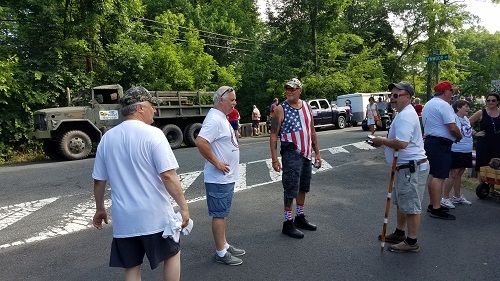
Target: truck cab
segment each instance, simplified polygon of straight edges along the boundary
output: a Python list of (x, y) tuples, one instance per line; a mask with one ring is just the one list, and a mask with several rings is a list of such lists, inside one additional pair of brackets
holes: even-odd
[(313, 99), (308, 101), (309, 105), (311, 106), (314, 123), (315, 127), (320, 128), (325, 127), (334, 126), (339, 129), (345, 128), (346, 124), (347, 113), (345, 109), (337, 107), (335, 104), (331, 104), (325, 99)]

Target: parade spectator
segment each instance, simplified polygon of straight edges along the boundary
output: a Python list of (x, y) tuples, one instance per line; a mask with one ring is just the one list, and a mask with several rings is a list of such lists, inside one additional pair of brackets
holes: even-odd
[[(471, 116), (470, 121), (471, 125), (479, 121), (480, 129), (475, 135), (477, 139), (476, 148), (476, 163), (475, 170), (479, 172), (481, 166), (487, 166), (491, 158), (500, 158), (500, 111), (499, 107), (500, 101), (499, 95), (495, 93), (489, 93), (485, 99), (486, 107), (476, 112)], [(478, 180), (482, 185), (483, 181), (478, 172)]]
[(266, 125), (268, 132), (270, 131), (271, 127), (271, 119), (273, 118), (275, 109), (279, 102), (278, 98), (274, 98), (273, 102), (270, 107), (270, 111), (268, 116), (267, 117)]
[(232, 127), (236, 136), (239, 138), (240, 136), (240, 126), (239, 122), (240, 118), (240, 115), (237, 109), (235, 108), (233, 108), (231, 112), (227, 116), (228, 120)]
[(450, 81), (443, 81), (434, 86), (435, 91), (434, 96), (426, 105), (422, 113), (422, 121), (424, 128), (425, 139), (424, 146), (429, 161), (430, 167), (429, 177), (427, 182), (430, 199), (430, 204), (427, 209), (430, 213), (430, 217), (451, 220), (457, 219), (446, 211), (450, 210), (445, 207), (441, 207), (441, 202), (444, 180), (449, 177), (452, 159), (451, 147), (454, 142), (458, 142), (463, 138), (460, 130), (455, 121), (455, 115), (451, 106), (449, 103), (452, 97), (453, 93), (457, 88), (451, 85)]
[[(270, 138), (270, 145), (272, 164), (273, 169), (278, 172), (282, 171), (282, 181), (284, 192), (284, 210), (285, 220), (283, 223), (282, 233), (293, 238), (301, 239), (305, 236), (298, 228), (313, 231), (317, 229), (316, 225), (309, 223), (304, 214), (304, 207), (306, 195), (310, 190), (310, 184), (312, 172), (312, 152), (314, 149), (315, 157), (315, 167), (320, 168), (322, 162), (319, 149), (312, 115), (312, 111), (308, 103), (300, 99), (302, 91), (302, 84), (298, 79), (294, 78), (285, 84), (286, 94), (286, 100), (279, 105), (275, 111), (275, 116), (272, 120)], [(283, 167), (277, 157), (277, 143), (279, 137), (281, 143), (280, 150)], [(292, 209), (294, 198), (296, 202), (296, 215), (294, 220)]]
[(377, 103), (377, 105), (379, 116), (384, 116), (386, 113), (387, 106), (388, 102), (385, 100), (384, 95), (379, 95)]
[[(459, 127), (463, 137), (459, 142), (453, 143), (451, 148), (452, 152), (452, 160), (451, 169), (449, 174), (449, 178), (445, 179), (444, 184), (444, 192), (443, 197), (441, 200), (441, 206), (443, 206), (452, 209), (456, 208), (454, 204), (461, 204), (470, 205), (471, 203), (461, 193), (461, 178), (466, 168), (472, 168), (473, 130), (467, 116), (470, 109), (469, 103), (464, 100), (457, 100), (452, 106), (453, 109), (456, 115), (455, 117), (457, 126)], [(454, 196), (450, 199), (449, 194), (452, 189), (454, 190)]]
[(377, 137), (372, 140), (374, 146), (377, 147), (384, 145), (386, 160), (391, 166), (394, 158), (394, 150), (398, 151), (397, 165), (394, 183), (394, 188), (391, 196), (393, 204), (397, 206), (397, 225), (394, 233), (388, 235), (385, 241), (397, 244), (389, 246), (389, 251), (396, 252), (419, 252), (420, 248), (417, 239), (421, 219), (422, 203), (426, 182), (429, 172), (429, 167), (425, 153), (419, 119), (410, 102), (411, 98), (414, 94), (414, 89), (409, 82), (401, 82), (397, 84), (389, 84), (388, 88), (391, 92), (391, 96), (390, 101), (398, 112), (393, 121), (389, 130), (388, 137)]
[(424, 106), (420, 103), (420, 98), (415, 98), (414, 101), (414, 108), (417, 113), (418, 116), (422, 116), (422, 111)]
[(214, 258), (216, 262), (228, 265), (240, 265), (243, 261), (238, 257), (245, 254), (244, 250), (236, 248), (228, 243), (226, 239), (226, 229), (227, 217), (230, 211), (234, 192), (235, 183), (238, 177), (239, 158), (240, 156), (238, 143), (233, 130), (229, 122), (226, 117), (236, 105), (236, 94), (233, 88), (226, 86), (222, 86), (215, 93), (213, 98), (214, 106), (206, 116), (201, 129), (196, 139), (196, 145), (202, 156), (206, 159), (204, 169), (204, 179), (206, 191), (206, 197), (209, 216), (212, 216), (212, 232), (215, 241), (216, 251)]
[(367, 106), (366, 111), (367, 125), (369, 126), (371, 133), (371, 135), (374, 135), (375, 131), (376, 122), (375, 118), (379, 118), (380, 121), (380, 116), (378, 112), (378, 107), (373, 96), (372, 95), (369, 99), (369, 103)]
[(259, 134), (259, 127), (261, 115), (259, 110), (256, 105), (253, 105), (252, 118), (252, 122), (253, 136), (258, 136)]
[(125, 269), (125, 280), (141, 280), (141, 265), (146, 254), (152, 270), (163, 262), (163, 280), (180, 280), (180, 244), (170, 237), (162, 238), (163, 230), (173, 221), (174, 213), (170, 199), (170, 195), (179, 206), (183, 229), (190, 221), (188, 208), (176, 170), (179, 166), (167, 139), (161, 130), (151, 125), (156, 111), (153, 106), (159, 102), (142, 86), (130, 88), (119, 101), (124, 121), (104, 134), (97, 148), (92, 176), (94, 180), (94, 195), (96, 203), (96, 210), (92, 224), (101, 231), (103, 220), (107, 225), (108, 219), (104, 201), (107, 180), (110, 182), (113, 220), (113, 238), (109, 266), (114, 267), (121, 267)]

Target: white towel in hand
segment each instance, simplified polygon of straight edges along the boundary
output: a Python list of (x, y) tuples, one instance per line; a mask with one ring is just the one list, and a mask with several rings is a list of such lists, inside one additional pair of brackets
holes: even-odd
[(169, 222), (168, 223), (163, 232), (162, 237), (164, 238), (171, 237), (177, 244), (179, 241), (180, 236), (181, 232), (184, 235), (188, 235), (192, 229), (193, 225), (193, 222), (190, 218), (188, 224), (185, 228), (181, 228), (182, 222), (182, 218), (181, 214), (177, 212), (178, 213), (174, 213), (174, 216), (170, 218)]

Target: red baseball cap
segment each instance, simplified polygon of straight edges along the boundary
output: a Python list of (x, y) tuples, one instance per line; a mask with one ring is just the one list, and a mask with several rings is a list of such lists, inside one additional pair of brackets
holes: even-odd
[(443, 92), (447, 90), (457, 90), (458, 88), (452, 85), (451, 84), (449, 81), (444, 81), (435, 85), (434, 90), (436, 92)]

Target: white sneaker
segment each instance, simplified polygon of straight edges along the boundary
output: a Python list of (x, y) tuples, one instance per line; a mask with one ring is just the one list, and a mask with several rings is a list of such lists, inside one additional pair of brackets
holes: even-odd
[(472, 203), (466, 199), (466, 198), (462, 196), (457, 198), (458, 197), (453, 196), (452, 198), (452, 202), (456, 204), (458, 204), (471, 205)]
[(440, 205), (446, 207), (450, 209), (454, 209), (455, 207), (454, 205), (448, 197), (448, 199), (442, 198), (440, 202)]

